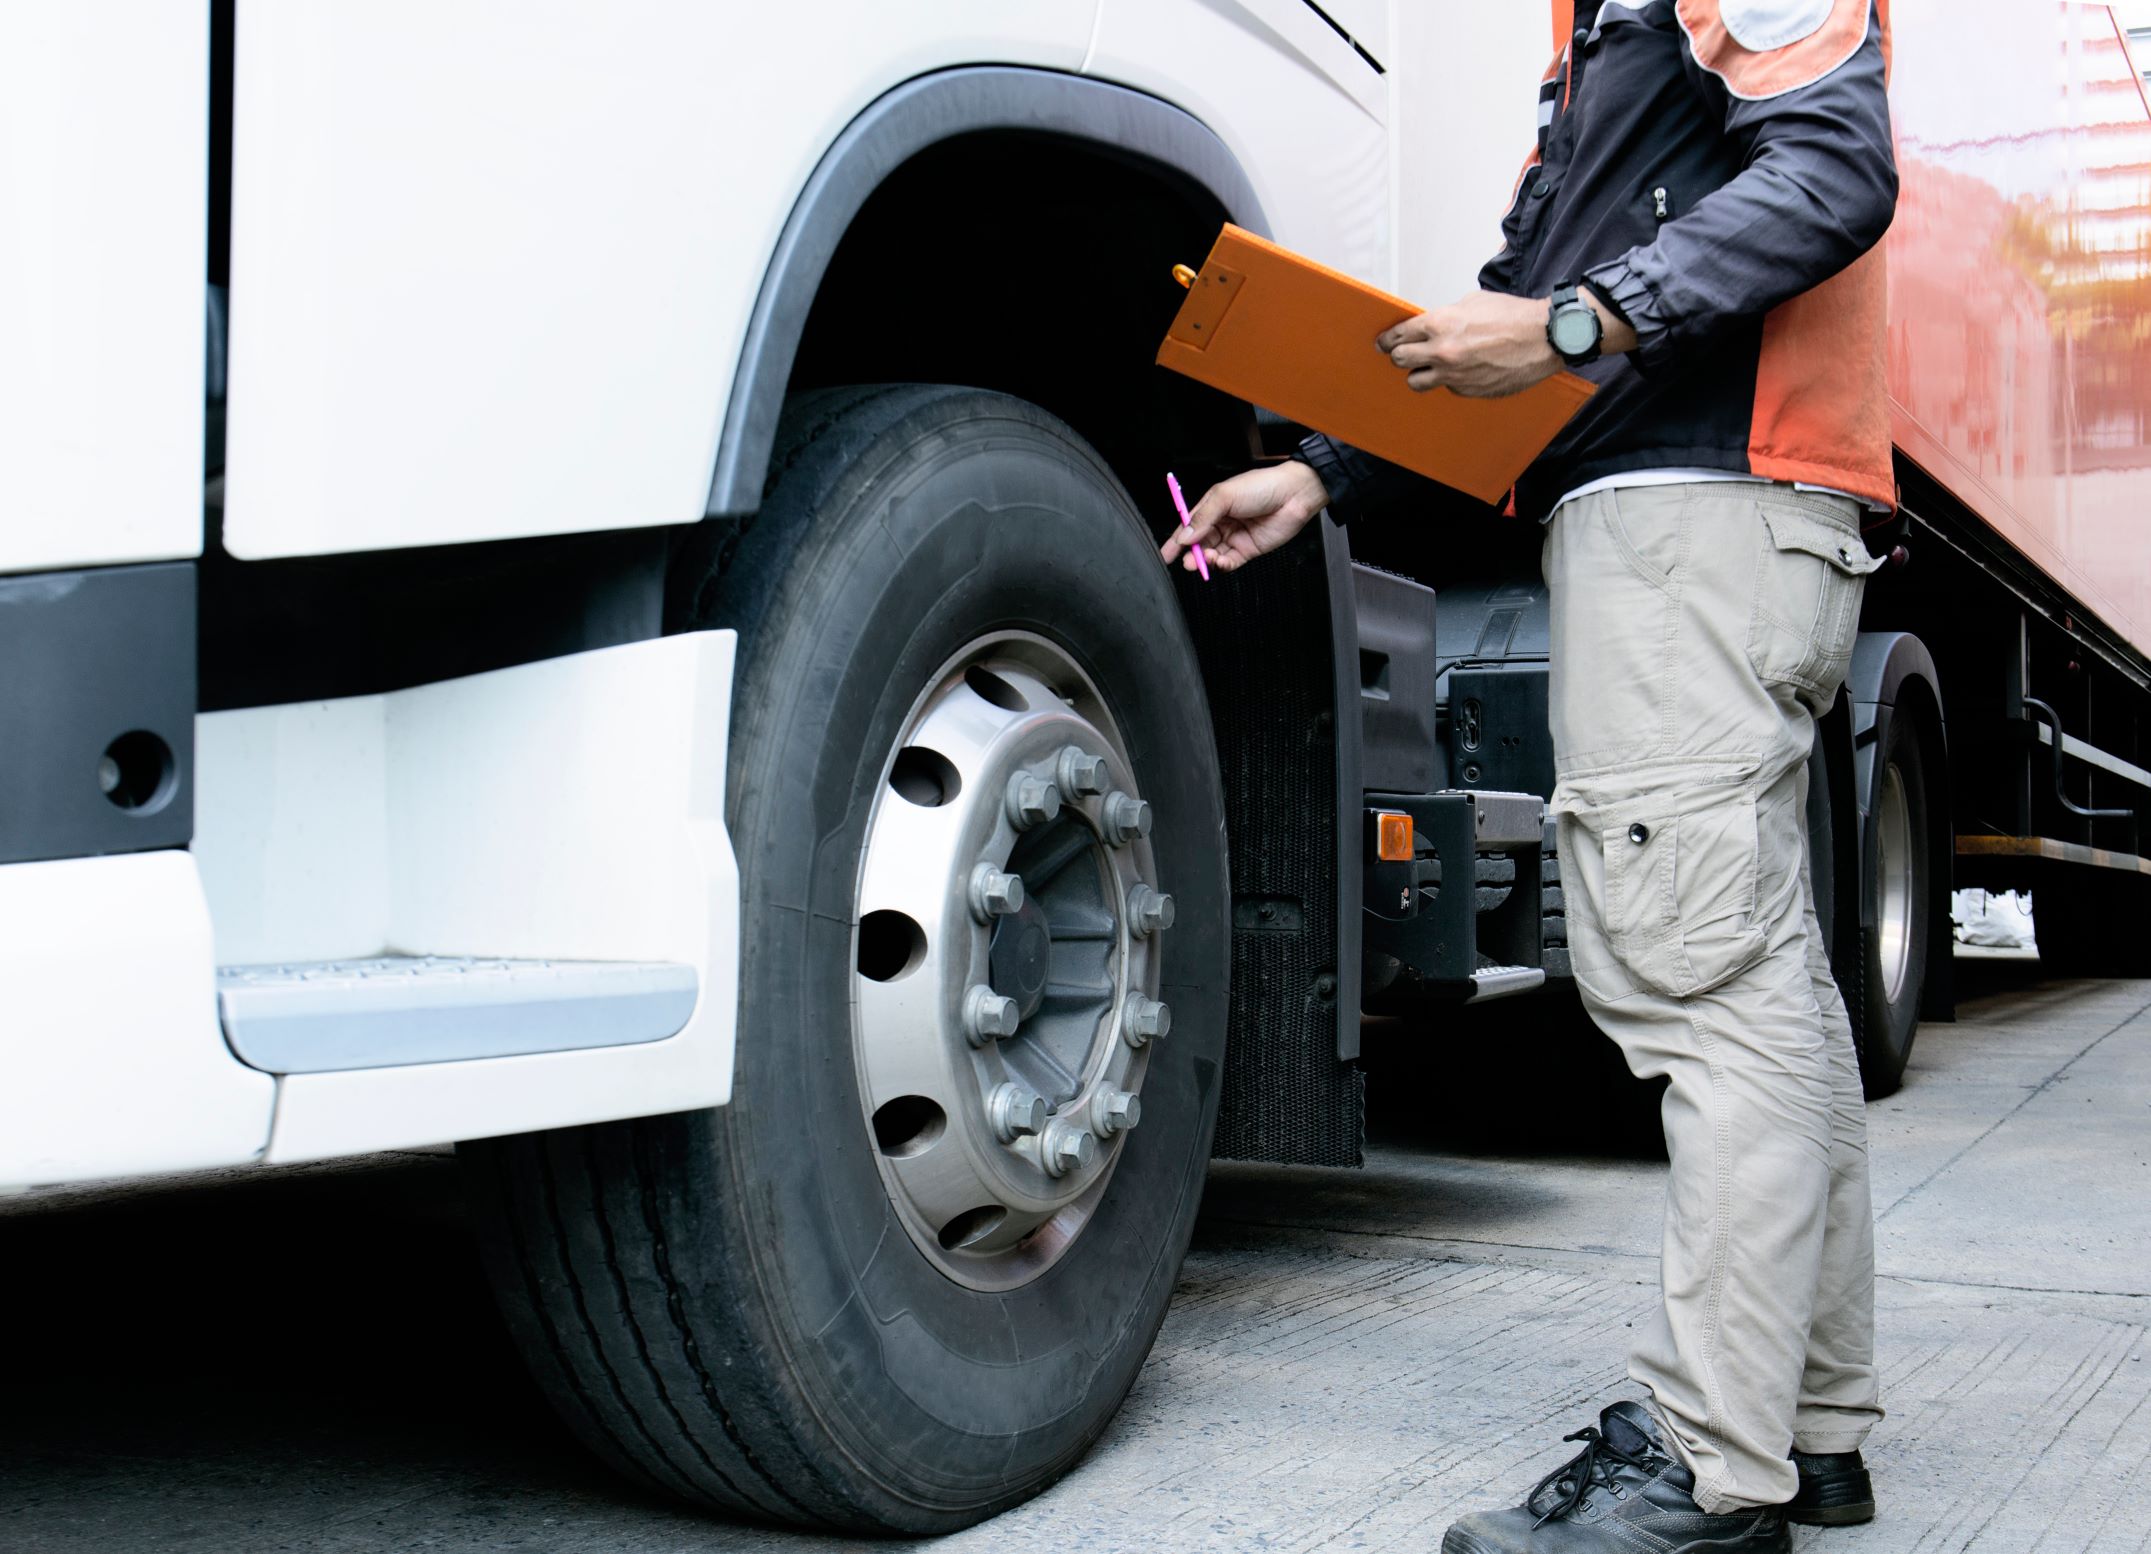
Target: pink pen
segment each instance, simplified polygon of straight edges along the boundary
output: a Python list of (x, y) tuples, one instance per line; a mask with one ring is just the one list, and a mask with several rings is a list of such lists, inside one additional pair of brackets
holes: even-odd
[[(1190, 514), (1177, 478), (1169, 471), (1167, 477), (1168, 487), (1183, 527), (1192, 528)], [(1210, 581), (1210, 573), (1202, 545), (1198, 542), (1192, 547), (1202, 581)]]

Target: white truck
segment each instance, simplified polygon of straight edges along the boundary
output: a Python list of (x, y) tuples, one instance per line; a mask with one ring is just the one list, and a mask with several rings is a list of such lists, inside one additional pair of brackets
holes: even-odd
[[(1190, 480), (1248, 457), (1252, 416), (1150, 365), (1180, 294), (1169, 276), (1229, 219), (1396, 285), (1401, 136), (1456, 145), (1473, 115), (1408, 125), (1395, 62), (1436, 53), (1436, 18), (1376, 0), (821, 0), (805, 5), (111, 2), (0, 8), (0, 332), (10, 343), (0, 434), (0, 1182), (47, 1184), (465, 1140), (505, 1309), (561, 1410), (623, 1472), (715, 1507), (857, 1529), (946, 1530), (1028, 1495), (1070, 1465), (1113, 1413), (1160, 1323), (1197, 1205), (1224, 1082), (1230, 925), (1227, 830), (1288, 838), (1317, 798), (1332, 853), (1336, 788), (1292, 793), (1264, 730), (1218, 746), (1203, 682), (1263, 617), (1247, 601), (1191, 626), (1154, 554), (1169, 460)], [(1287, 1003), (1357, 1141), (1357, 1081), (1338, 1062), (1335, 882), (1274, 937), (1296, 951), (1291, 985), (1243, 993), (1247, 1030)], [(1459, 185), (1474, 228), (1416, 288), (1465, 286), (1530, 110), (1504, 91), (1503, 154)], [(1439, 19), (1539, 53), (1543, 16)], [(1335, 865), (1293, 838), (1279, 860), (1308, 871), (1294, 899)], [(1327, 624), (1298, 694), (1331, 692)]]
[[(1195, 488), (1294, 432), (1152, 365), (1179, 288), (1226, 219), (1427, 302), (1468, 288), (1527, 145), (1549, 14), (1464, 0), (819, 0), (806, 4), (22, 0), (0, 14), (0, 879), (0, 1182), (32, 1186), (458, 1142), (501, 1307), (542, 1383), (577, 1432), (627, 1476), (721, 1510), (863, 1532), (945, 1532), (1034, 1494), (1080, 1457), (1128, 1389), (1164, 1315), (1212, 1155), (1341, 1165), (1359, 1159), (1361, 1008), (1441, 1009), (1563, 980), (1557, 862), (1541, 845), (1549, 767), (1536, 536), (1470, 512), (1379, 536), (1381, 571), (1327, 524), (1226, 586), (1161, 569), (1168, 467)], [(2133, 810), (2146, 666), (2140, 575), (2108, 611), (1951, 477), (1950, 449), (2017, 462), (1997, 478), (2028, 513), (2078, 466), (2041, 455), (2047, 386), (2008, 356), (2048, 351), (2017, 266), (2006, 345), (1952, 368), (1959, 389), (2013, 395), (2003, 431), (1943, 405), (1921, 423), (1918, 519), (1944, 538), (1935, 591), (1877, 585), (1853, 694), (1817, 749), (1816, 862), (1876, 1090), (1898, 1082), (1920, 1008), (1944, 1013), (1951, 818), (1989, 874), (2084, 866), (2111, 892), (2142, 877)], [(1941, 730), (1953, 694), (2009, 740), (1950, 796)], [(1900, 55), (1969, 36), (1934, 0), (1899, 0)], [(1950, 235), (1977, 149), (1932, 178), (1919, 233)], [(1415, 856), (1381, 858), (1375, 816), (1414, 818)], [(2016, 644), (1956, 673), (1952, 630)], [(2074, 31), (2056, 57), (2114, 65)], [(1920, 323), (1978, 345), (1938, 303)]]

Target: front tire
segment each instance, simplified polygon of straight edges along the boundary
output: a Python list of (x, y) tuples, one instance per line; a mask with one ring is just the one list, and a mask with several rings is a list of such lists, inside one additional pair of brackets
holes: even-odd
[[(1032, 1496), (1072, 1466), (1110, 1420), (1157, 1332), (1194, 1222), (1216, 1115), (1226, 1011), (1228, 893), (1220, 773), (1195, 658), (1150, 534), (1107, 467), (1066, 427), (1030, 405), (978, 390), (902, 387), (824, 392), (789, 407), (764, 508), (744, 533), (715, 526), (682, 553), (680, 626), (739, 630), (727, 815), (742, 875), (741, 995), (733, 1099), (722, 1109), (464, 1145), (489, 1265), (506, 1317), (553, 1401), (580, 1436), (634, 1479), (726, 1511), (863, 1533), (944, 1534)], [(976, 872), (1033, 873), (1030, 907)], [(1093, 758), (1127, 800), (1109, 816)], [(1064, 773), (1057, 812), (1034, 786)]]

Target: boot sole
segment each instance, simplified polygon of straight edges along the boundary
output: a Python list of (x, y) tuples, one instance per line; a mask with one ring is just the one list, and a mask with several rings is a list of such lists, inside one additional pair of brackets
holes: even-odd
[[(1445, 1533), (1439, 1554), (1503, 1554), (1500, 1550), (1494, 1549), (1471, 1534), (1453, 1527)], [(1745, 1539), (1731, 1546), (1717, 1541), (1708, 1545), (1714, 1549), (1729, 1550), (1753, 1547), (1758, 1549), (1785, 1548), (1784, 1528), (1773, 1529), (1775, 1536), (1765, 1531), (1759, 1544)]]
[(1876, 1513), (1876, 1503), (1872, 1500), (1847, 1504), (1796, 1510), (1788, 1508), (1785, 1513), (1786, 1520), (1798, 1524), (1817, 1526), (1838, 1526), (1862, 1524), (1872, 1520)]

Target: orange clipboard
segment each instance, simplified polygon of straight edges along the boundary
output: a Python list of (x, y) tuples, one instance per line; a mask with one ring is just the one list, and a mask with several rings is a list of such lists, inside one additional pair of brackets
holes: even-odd
[(1406, 387), (1405, 376), (1372, 344), (1379, 333), (1425, 310), (1291, 252), (1235, 225), (1226, 224), (1189, 290), (1156, 356), (1157, 363), (1490, 503), (1501, 501), (1529, 465), (1595, 390), (1590, 381), (1563, 371), (1515, 395), (1489, 399), (1462, 397), (1442, 388), (1419, 394)]

